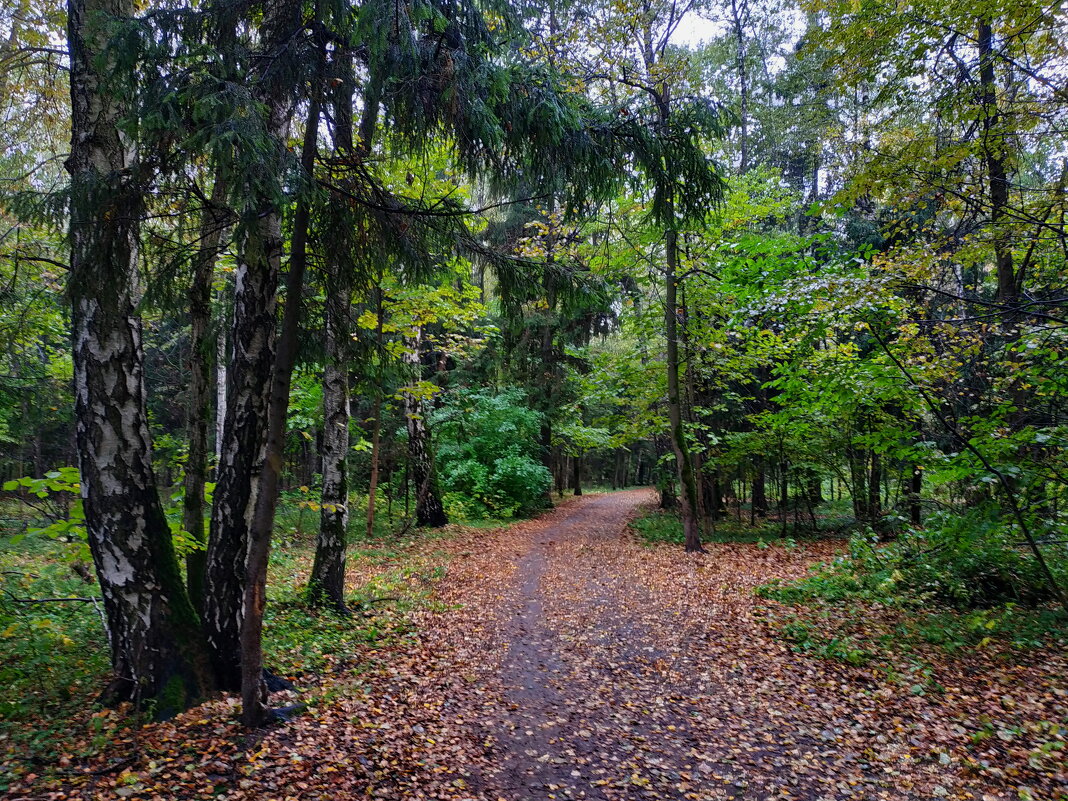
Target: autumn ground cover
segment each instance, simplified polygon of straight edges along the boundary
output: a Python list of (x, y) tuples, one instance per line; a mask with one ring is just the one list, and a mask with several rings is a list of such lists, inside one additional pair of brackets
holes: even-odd
[[(706, 554), (685, 557), (672, 545), (645, 545), (625, 525), (653, 496), (642, 490), (573, 499), (538, 519), (493, 531), (454, 527), (445, 536), (363, 555), (350, 568), (349, 585), (363, 588), (351, 621), (337, 620), (337, 652), (314, 651), (294, 633), (275, 639), (274, 664), (295, 678), (299, 691), (274, 695), (274, 704), (308, 704), (283, 725), (248, 735), (236, 723), (236, 699), (214, 700), (171, 721), (120, 729), (116, 712), (94, 712), (71, 724), (82, 733), (53, 764), (27, 765), (9, 751), (2, 767), (18, 774), (7, 790), (10, 798), (250, 799), (694, 799), (1061, 799), (1068, 796), (1062, 746), (1067, 703), (1064, 653), (1038, 647), (1025, 652), (992, 642), (951, 654), (931, 643), (891, 648), (891, 638), (904, 624), (891, 610), (784, 606), (754, 592), (773, 579), (794, 580), (842, 547), (834, 542), (807, 542), (793, 546), (712, 542)], [(296, 574), (307, 567), (294, 560), (283, 567)], [(107, 745), (91, 747), (104, 731)]]

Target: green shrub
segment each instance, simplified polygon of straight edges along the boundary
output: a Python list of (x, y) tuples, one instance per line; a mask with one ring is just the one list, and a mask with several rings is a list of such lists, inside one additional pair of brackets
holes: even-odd
[[(870, 531), (851, 538), (848, 554), (816, 569), (809, 577), (791, 584), (774, 582), (761, 589), (762, 595), (791, 604), (817, 598), (836, 602), (850, 598), (902, 605), (931, 604), (963, 610), (991, 608), (1010, 604), (1037, 605), (1053, 598), (1050, 586), (1033, 555), (1020, 544), (1018, 531), (999, 522), (991, 510), (977, 509), (965, 515), (949, 514), (933, 516), (926, 531), (907, 530), (890, 543), (881, 543)], [(1068, 562), (1063, 547), (1047, 547), (1045, 553), (1061, 584), (1068, 576)]]
[(854, 666), (862, 666), (868, 664), (873, 658), (873, 654), (859, 645), (852, 636), (825, 636), (809, 624), (801, 621), (793, 620), (782, 625), (780, 632), (783, 637), (792, 644), (792, 649), (797, 652), (810, 654), (819, 658), (839, 661)]
[[(704, 531), (703, 542), (736, 543), (756, 544), (761, 547), (769, 547), (771, 543), (779, 544), (791, 551), (798, 547), (798, 542), (792, 537), (782, 538), (781, 529), (775, 522), (764, 521), (753, 527), (744, 522), (740, 523), (733, 518), (726, 518), (716, 522), (714, 531)], [(680, 518), (677, 513), (657, 509), (630, 522), (630, 527), (637, 532), (641, 539), (648, 543), (662, 543), (683, 544), (685, 539)]]
[(637, 518), (630, 522), (630, 527), (637, 532), (641, 539), (648, 543), (669, 543), (682, 544), (685, 540), (680, 520), (677, 515), (657, 510)]
[(498, 511), (509, 508), (509, 514), (527, 515), (545, 506), (544, 500), (551, 487), (552, 478), (548, 468), (526, 455), (511, 455), (495, 460), (490, 480), (491, 492), (497, 503)]
[[(0, 702), (0, 734), (7, 731), (6, 722), (24, 720), (44, 714), (58, 717), (70, 713), (98, 691), (101, 678), (109, 667), (106, 639), (101, 618), (102, 606), (97, 589), (72, 568), (71, 549), (74, 545), (54, 539), (47, 533), (31, 533), (21, 539), (7, 538), (0, 540), (0, 684), (7, 690)], [(87, 599), (33, 603), (40, 599)], [(72, 563), (84, 571), (84, 564)]]
[(450, 516), (460, 519), (479, 519), (490, 516), (503, 518), (528, 515), (544, 507), (551, 484), (551, 475), (538, 459), (541, 415), (525, 406), (525, 396), (521, 391), (512, 390), (496, 394), (484, 391), (457, 391), (431, 418), (437, 441), (436, 456), (444, 503)]

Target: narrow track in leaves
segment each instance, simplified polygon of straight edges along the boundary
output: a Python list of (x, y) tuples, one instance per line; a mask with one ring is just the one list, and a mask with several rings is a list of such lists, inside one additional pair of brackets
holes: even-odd
[[(509, 801), (560, 798), (817, 798), (830, 792), (846, 797), (869, 797), (852, 788), (889, 789), (891, 782), (857, 773), (837, 788), (820, 765), (832, 757), (856, 765), (860, 755), (830, 754), (817, 729), (768, 703), (782, 681), (773, 662), (751, 652), (756, 637), (780, 659), (784, 648), (764, 642), (742, 589), (769, 575), (753, 575), (753, 568), (729, 577), (702, 604), (693, 590), (718, 568), (711, 555), (694, 558), (675, 552), (665, 561), (664, 554), (638, 545), (625, 532), (626, 522), (640, 504), (652, 501), (648, 492), (636, 491), (576, 500), (556, 516), (518, 532), (509, 613), (501, 622), (506, 647), (497, 677), (500, 708), (490, 716), (492, 768), (485, 787)], [(777, 576), (784, 571), (769, 555), (769, 567)]]
[[(511, 530), (462, 563), (464, 573), (443, 590), (463, 603), (451, 630), (476, 631), (477, 649), (466, 656), (484, 664), (480, 685), (491, 698), (478, 712), (483, 750), (473, 786), (479, 796), (517, 801), (551, 799), (809, 799), (813, 801), (844, 799), (996, 799), (1017, 797), (1018, 787), (967, 769), (960, 756), (961, 728), (984, 686), (968, 663), (947, 668), (946, 685), (970, 683), (955, 695), (924, 697), (875, 668), (851, 666), (794, 652), (769, 624), (754, 589), (771, 579), (801, 576), (816, 561), (831, 558), (837, 545), (810, 542), (797, 549), (731, 543), (710, 545), (708, 554), (687, 556), (678, 547), (644, 547), (626, 528), (627, 520), (655, 497), (640, 490), (577, 499), (541, 519)], [(997, 678), (1022, 684), (1013, 688), (1021, 697), (1039, 688), (1056, 690), (1057, 669), (1037, 664)]]

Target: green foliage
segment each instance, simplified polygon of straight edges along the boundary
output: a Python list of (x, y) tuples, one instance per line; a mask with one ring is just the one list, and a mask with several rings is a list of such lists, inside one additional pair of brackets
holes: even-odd
[(819, 658), (835, 660), (854, 666), (862, 666), (868, 664), (873, 656), (869, 651), (859, 645), (853, 637), (824, 636), (815, 626), (800, 620), (793, 620), (782, 625), (780, 630), (783, 637), (792, 644), (792, 648), (796, 651), (813, 655)]
[[(23, 503), (43, 516), (39, 525), (28, 525), (24, 534), (10, 535), (9, 540), (16, 543), (26, 535), (50, 538), (68, 545), (66, 552), (68, 561), (87, 562), (92, 558), (89, 551), (78, 469), (67, 466), (47, 473), (41, 478), (24, 477), (4, 482), (3, 491), (24, 491), (20, 498)], [(182, 527), (182, 503), (185, 487), (179, 487), (170, 497), (164, 511), (171, 533), (176, 555), (182, 557), (191, 552), (205, 548), (205, 543), (193, 538)], [(213, 498), (214, 482), (206, 482), (205, 487), (205, 499), (209, 509)]]
[[(68, 550), (68, 558), (77, 561), (87, 561), (89, 557), (83, 505), (80, 494), (79, 471), (71, 466), (48, 472), (43, 478), (24, 477), (3, 483), (3, 491), (21, 490), (29, 494), (25, 502), (44, 517), (39, 525), (29, 525), (26, 530), (26, 535), (49, 538), (65, 543), (72, 543), (76, 546)], [(8, 539), (16, 543), (25, 535), (15, 534)]]
[[(0, 733), (26, 739), (25, 747), (35, 752), (49, 752), (54, 734), (45, 726), (32, 733), (16, 724), (44, 713), (59, 720), (84, 707), (99, 690), (99, 682), (109, 667), (101, 618), (102, 606), (95, 586), (87, 584), (82, 575), (71, 569), (69, 546), (41, 533), (31, 533), (22, 538), (0, 537), (0, 679), (6, 691), (0, 703)], [(86, 565), (75, 565), (86, 575)], [(42, 599), (76, 599), (37, 602)]]
[(525, 398), (521, 390), (510, 390), (497, 394), (482, 390), (465, 390), (449, 395), (444, 405), (430, 417), (437, 440), (439, 479), (446, 501), (461, 518), (525, 516), (543, 507), (552, 481), (549, 472), (537, 459), (537, 446), (542, 416), (522, 404)]
[[(752, 526), (728, 518), (715, 523), (715, 531), (706, 531), (703, 540), (707, 542), (755, 544), (765, 549), (772, 543), (780, 544), (789, 551), (799, 547), (797, 541), (790, 537), (782, 538), (781, 528), (777, 523), (767, 522)], [(650, 544), (662, 543), (683, 544), (685, 539), (678, 513), (661, 510), (655, 510), (631, 521), (630, 526), (644, 541)]]
[(682, 544), (684, 540), (684, 535), (680, 521), (677, 515), (656, 511), (637, 518), (630, 523), (630, 528), (637, 532), (642, 539), (648, 543), (665, 543)]
[[(905, 606), (932, 605), (964, 610), (1000, 607), (1006, 603), (1034, 605), (1051, 599), (1050, 589), (1034, 558), (1020, 546), (1018, 533), (1002, 522), (990, 508), (981, 508), (964, 515), (946, 514), (936, 516), (924, 531), (907, 530), (883, 545), (870, 532), (852, 537), (849, 553), (818, 569), (811, 576), (793, 584), (771, 584), (760, 590), (765, 596), (789, 603), (805, 602), (818, 598), (831, 601), (854, 599)], [(1061, 582), (1066, 578), (1068, 563), (1063, 553), (1050, 552)]]

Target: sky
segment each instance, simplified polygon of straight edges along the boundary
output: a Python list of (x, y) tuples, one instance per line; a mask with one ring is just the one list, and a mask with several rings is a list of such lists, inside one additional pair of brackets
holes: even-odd
[(672, 44), (695, 46), (722, 34), (723, 30), (722, 24), (700, 17), (691, 10), (683, 19), (671, 38)]

